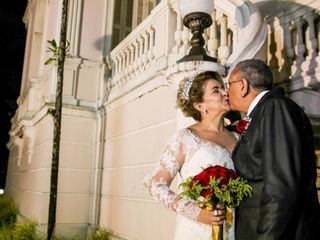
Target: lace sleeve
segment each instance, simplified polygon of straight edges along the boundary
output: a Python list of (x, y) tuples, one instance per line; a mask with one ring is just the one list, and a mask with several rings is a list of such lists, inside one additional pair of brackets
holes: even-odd
[(146, 177), (144, 183), (148, 191), (154, 198), (162, 203), (167, 207), (184, 216), (194, 220), (197, 220), (201, 210), (198, 205), (195, 201), (182, 198), (176, 193), (172, 191), (169, 187), (173, 179), (183, 164), (185, 158), (185, 154), (181, 136), (177, 133), (169, 140), (162, 153), (161, 157), (151, 175)]

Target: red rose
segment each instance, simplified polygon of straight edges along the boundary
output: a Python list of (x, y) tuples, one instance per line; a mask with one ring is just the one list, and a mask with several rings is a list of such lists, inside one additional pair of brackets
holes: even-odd
[(227, 170), (229, 171), (228, 175), (229, 173), (229, 178), (232, 179), (237, 179), (238, 177), (237, 173), (233, 170), (231, 169)]
[[(213, 206), (216, 204), (220, 203), (230, 207), (234, 207), (239, 206), (240, 201), (242, 200), (243, 196), (250, 197), (252, 196), (252, 187), (246, 183), (244, 179), (238, 176), (234, 170), (224, 167), (216, 165), (217, 166), (211, 166), (205, 169), (195, 176), (188, 178), (185, 182), (179, 185), (183, 187), (183, 191), (180, 193), (182, 197), (186, 198), (190, 198), (194, 200), (198, 201), (200, 207), (203, 208), (209, 205)], [(216, 180), (220, 179), (219, 183), (216, 181), (212, 181), (211, 187), (209, 183), (212, 178)], [(233, 179), (237, 179), (231, 186), (230, 182)], [(197, 183), (197, 187), (195, 187), (195, 183)], [(203, 197), (204, 199), (199, 198)]]
[(237, 122), (235, 126), (235, 128), (236, 132), (241, 134), (242, 133), (246, 130), (249, 123), (249, 121), (247, 120), (243, 120), (245, 119), (241, 120), (237, 121)]
[(201, 185), (202, 186), (208, 186), (209, 184), (209, 180), (210, 178), (206, 175), (208, 175), (206, 171), (203, 171), (201, 172), (193, 178), (191, 182), (190, 183), (190, 188), (192, 188), (194, 184), (194, 183), (198, 181)]
[(208, 197), (213, 194), (213, 193), (214, 192), (209, 189), (205, 189), (207, 190), (203, 190), (201, 193), (201, 196), (206, 197), (204, 198)]
[[(230, 179), (235, 179), (238, 177), (235, 171), (218, 165), (214, 166), (212, 166), (208, 167), (194, 177), (190, 183), (189, 187), (192, 188), (195, 182), (198, 182), (201, 186), (205, 187), (210, 185), (209, 184), (211, 178), (216, 179), (220, 179), (220, 187), (227, 185)], [(206, 189), (201, 192), (202, 197), (207, 197), (213, 194), (213, 191), (209, 189)]]

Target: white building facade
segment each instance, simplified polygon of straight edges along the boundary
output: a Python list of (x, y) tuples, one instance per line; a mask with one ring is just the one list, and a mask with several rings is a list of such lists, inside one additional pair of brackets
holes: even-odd
[[(190, 30), (183, 26), (177, 0), (69, 0), (68, 31), (67, 37), (70, 44), (69, 57), (65, 61), (63, 100), (57, 215), (57, 232), (65, 236), (74, 235), (85, 237), (91, 226), (102, 226), (109, 230), (113, 239), (160, 240), (173, 238), (175, 214), (154, 201), (146, 192), (142, 183), (143, 178), (154, 166), (166, 141), (176, 129), (187, 124), (189, 120), (181, 116), (175, 107), (176, 87), (182, 78), (199, 67), (207, 67), (200, 63), (175, 63), (179, 59), (187, 54), (189, 49)], [(290, 97), (305, 109), (313, 124), (318, 157), (320, 149), (320, 0), (274, 1), (215, 0), (215, 9), (212, 13), (213, 23), (205, 32), (206, 48), (211, 56), (216, 57), (221, 65), (230, 66), (240, 60), (251, 58), (261, 58), (270, 65), (274, 73), (276, 84), (284, 87)], [(21, 90), (16, 113), (13, 119), (8, 146), (10, 154), (5, 192), (18, 203), (22, 215), (30, 219), (36, 219), (40, 226), (45, 228), (48, 220), (48, 210), (53, 132), (53, 118), (47, 111), (54, 106), (56, 90), (56, 65), (43, 65), (50, 55), (47, 51), (47, 40), (59, 40), (62, 0), (29, 0), (24, 19), (27, 29), (27, 36)]]

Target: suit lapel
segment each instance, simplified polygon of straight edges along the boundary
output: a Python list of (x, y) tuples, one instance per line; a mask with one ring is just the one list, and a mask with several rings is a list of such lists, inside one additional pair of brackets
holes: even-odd
[(270, 98), (272, 98), (276, 96), (284, 96), (284, 89), (279, 87), (277, 87), (271, 90), (263, 96), (257, 104), (252, 111), (249, 116), (252, 120), (255, 118), (256, 113), (259, 109), (264, 103), (264, 102)]
[[(254, 119), (255, 119), (259, 109), (264, 102), (271, 97), (275, 95), (282, 94), (284, 92), (282, 88), (275, 88), (264, 95), (257, 104), (254, 108), (252, 112), (251, 112), (249, 116), (251, 119), (250, 125), (251, 124), (252, 124)], [(240, 144), (244, 137), (244, 134), (241, 134), (239, 139), (236, 144), (231, 155), (233, 159), (235, 155)], [(250, 126), (249, 127), (250, 129)]]
[(231, 157), (233, 158), (240, 144), (240, 143), (242, 140), (244, 136), (244, 134), (241, 134), (232, 152)]

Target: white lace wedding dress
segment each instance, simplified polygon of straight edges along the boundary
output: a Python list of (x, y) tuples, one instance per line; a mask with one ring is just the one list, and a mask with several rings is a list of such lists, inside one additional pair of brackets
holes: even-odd
[[(186, 128), (180, 130), (170, 138), (162, 154), (160, 159), (151, 175), (145, 178), (144, 182), (150, 194), (156, 199), (164, 204), (164, 205), (178, 213), (174, 240), (211, 240), (212, 229), (210, 225), (202, 224), (197, 221), (200, 211), (201, 210), (196, 202), (192, 200), (181, 198), (178, 193), (172, 191), (169, 187), (174, 177), (179, 174), (182, 181), (201, 172), (205, 168), (209, 166), (219, 165), (234, 169), (234, 167), (228, 151), (224, 148), (199, 138), (188, 129)], [(225, 231), (224, 240), (234, 240), (234, 223)]]

